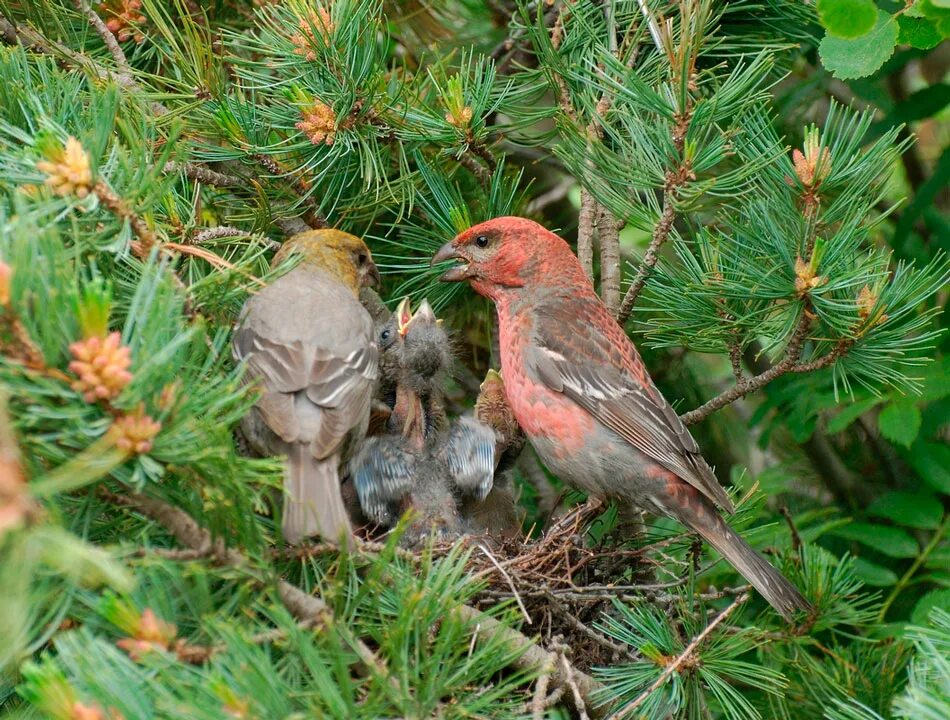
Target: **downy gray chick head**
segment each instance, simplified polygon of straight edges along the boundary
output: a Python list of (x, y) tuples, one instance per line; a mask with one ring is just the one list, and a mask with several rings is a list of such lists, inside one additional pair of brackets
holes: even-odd
[(449, 336), (436, 317), (427, 300), (423, 300), (420, 306), (412, 316), (406, 329), (402, 353), (402, 379), (412, 391), (422, 396), (441, 390), (452, 361)]

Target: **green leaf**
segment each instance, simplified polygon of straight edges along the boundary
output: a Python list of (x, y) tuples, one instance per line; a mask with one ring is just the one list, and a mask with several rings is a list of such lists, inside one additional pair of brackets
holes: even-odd
[(946, 0), (918, 0), (914, 7), (920, 11), (920, 14), (934, 22), (939, 33), (944, 39), (950, 35), (950, 8), (947, 7)]
[(930, 487), (942, 493), (950, 495), (950, 446), (944, 443), (935, 443), (922, 440), (918, 440), (913, 445), (910, 451), (906, 456), (906, 460)]
[(911, 618), (911, 622), (918, 625), (927, 625), (928, 617), (933, 608), (938, 607), (950, 611), (950, 589), (945, 588), (931, 591), (920, 598), (912, 612)]
[(897, 574), (887, 568), (858, 557), (854, 559), (854, 564), (853, 566), (856, 577), (868, 585), (879, 587), (885, 587), (894, 585), (898, 579)]
[(888, 117), (888, 124), (895, 124), (907, 123), (928, 118), (937, 114), (950, 103), (950, 85), (943, 83), (936, 83), (913, 93), (898, 105)]
[(885, 494), (873, 501), (867, 509), (868, 514), (878, 517), (883, 517), (903, 526), (922, 529), (932, 529), (938, 527), (943, 517), (943, 508), (936, 496), (928, 493), (917, 493), (894, 491)]
[(883, 402), (883, 398), (877, 397), (870, 397), (856, 402), (844, 408), (827, 423), (825, 431), (829, 434), (835, 434), (844, 430), (849, 426), (863, 414), (877, 405)]
[(831, 35), (843, 38), (855, 38), (866, 34), (874, 27), (877, 17), (877, 8), (872, 0), (818, 0), (816, 7), (821, 23)]
[(883, 409), (878, 418), (878, 424), (882, 435), (892, 442), (908, 447), (912, 444), (917, 437), (922, 421), (920, 410), (912, 400), (903, 399), (892, 403)]
[(922, 387), (920, 399), (927, 402), (941, 399), (950, 395), (950, 355), (945, 355), (927, 365), (922, 377)]
[(908, 45), (920, 49), (931, 49), (940, 43), (942, 39), (941, 34), (933, 21), (927, 18), (910, 17), (902, 15), (897, 18), (899, 29), (898, 43)]
[(838, 38), (827, 33), (820, 43), (819, 50), (823, 65), (839, 79), (854, 79), (869, 76), (879, 69), (892, 55), (897, 41), (899, 28), (896, 21), (889, 14), (879, 10), (876, 24), (871, 31), (859, 37), (851, 39)]
[(899, 558), (908, 558), (916, 556), (919, 551), (919, 546), (916, 540), (904, 530), (898, 528), (863, 522), (854, 522), (850, 524), (833, 530), (830, 534), (860, 543), (890, 557)]

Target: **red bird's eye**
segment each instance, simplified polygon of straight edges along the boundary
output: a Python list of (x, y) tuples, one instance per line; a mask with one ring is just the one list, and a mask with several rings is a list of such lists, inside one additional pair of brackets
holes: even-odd
[(484, 248), (488, 246), (489, 242), (488, 237), (484, 235), (480, 235), (475, 238), (475, 245), (480, 248)]

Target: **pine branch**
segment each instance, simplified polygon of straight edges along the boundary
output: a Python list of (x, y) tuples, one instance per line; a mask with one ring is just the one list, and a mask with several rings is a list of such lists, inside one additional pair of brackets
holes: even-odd
[(800, 357), (811, 326), (811, 318), (804, 311), (780, 361), (763, 372), (751, 378), (739, 380), (735, 385), (699, 407), (679, 416), (685, 425), (690, 425), (699, 422), (714, 412), (732, 403), (750, 393), (763, 387), (778, 377), (792, 371)]
[(93, 186), (92, 191), (104, 206), (118, 218), (128, 223), (138, 240), (129, 243), (134, 255), (143, 260), (147, 258), (151, 249), (158, 241), (155, 234), (138, 214), (101, 179)]
[(598, 711), (592, 701), (593, 694), (601, 689), (600, 683), (588, 675), (568, 665), (571, 671), (570, 677), (559, 664), (559, 655), (544, 649), (536, 642), (517, 631), (506, 626), (496, 619), (486, 616), (480, 611), (464, 604), (458, 608), (461, 618), (470, 622), (477, 627), (476, 643), (483, 638), (501, 639), (513, 650), (522, 651), (513, 665), (516, 669), (527, 670), (553, 667), (550, 676), (550, 684), (557, 688), (572, 690), (569, 683), (573, 682), (586, 705), (591, 708), (591, 714), (596, 718), (603, 717), (603, 711)]
[(182, 163), (170, 161), (164, 165), (163, 172), (167, 174), (176, 173), (181, 173), (190, 179), (209, 185), (225, 188), (242, 186), (246, 181), (235, 175), (229, 175), (215, 171), (207, 167), (193, 163)]
[(467, 153), (463, 153), (457, 157), (457, 161), (477, 178), (483, 185), (488, 186), (491, 181), (491, 173), (476, 159)]
[[(89, 58), (47, 38), (31, 28), (17, 26), (5, 16), (0, 15), (0, 37), (9, 45), (20, 44), (37, 52), (65, 59), (70, 65), (86, 70), (101, 80), (112, 81), (124, 88), (145, 94), (147, 90), (130, 74), (114, 71), (103, 67)], [(237, 175), (219, 172), (193, 163), (167, 163), (162, 170), (167, 173), (177, 170), (182, 171), (191, 179), (221, 187), (240, 188), (247, 184)], [(328, 222), (311, 208), (311, 224), (297, 218), (277, 218), (273, 221), (288, 236), (325, 226)], [(277, 163), (265, 156), (255, 156), (259, 163), (273, 175), (281, 175), (281, 169)], [(170, 111), (161, 103), (152, 100), (149, 107), (156, 116), (166, 115)], [(295, 183), (290, 182), (291, 189), (301, 197), (305, 197)], [(141, 241), (144, 237), (139, 232), (144, 226), (140, 226), (136, 232)], [(220, 164), (228, 168), (233, 167), (229, 162)]]
[(704, 630), (698, 634), (674, 660), (666, 666), (658, 678), (636, 698), (610, 715), (606, 720), (619, 720), (630, 713), (641, 705), (658, 689), (666, 682), (668, 678), (686, 662), (695, 660), (694, 653), (716, 627), (725, 620), (750, 597), (747, 592), (738, 597), (726, 608), (710, 622)]
[(112, 31), (106, 25), (100, 16), (92, 8), (87, 0), (74, 0), (75, 7), (84, 15), (103, 41), (116, 63), (119, 75), (131, 81), (132, 77), (132, 70), (125, 55)]
[[(258, 570), (254, 569), (251, 560), (235, 549), (226, 547), (221, 540), (213, 540), (210, 533), (185, 512), (161, 500), (136, 493), (118, 495), (100, 488), (100, 495), (114, 504), (131, 508), (159, 524), (175, 537), (178, 542), (193, 550), (206, 554), (213, 563), (219, 566), (248, 570), (263, 581), (263, 574)], [(301, 622), (310, 622), (323, 627), (331, 626), (342, 631), (344, 625), (334, 622), (332, 611), (321, 598), (310, 595), (283, 579), (277, 581), (277, 588), (280, 599), (291, 614)], [(368, 646), (356, 637), (352, 642), (364, 668), (382, 677), (388, 676), (388, 671)]]

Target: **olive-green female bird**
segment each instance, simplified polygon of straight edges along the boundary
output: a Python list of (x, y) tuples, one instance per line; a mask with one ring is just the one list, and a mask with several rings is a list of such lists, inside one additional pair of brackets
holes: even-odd
[(339, 466), (365, 434), (378, 370), (378, 352), (374, 340), (373, 321), (358, 299), (361, 287), (378, 283), (379, 273), (363, 240), (335, 229), (321, 229), (298, 234), (286, 241), (273, 260), (274, 267), (293, 254), (301, 255), (300, 263), (252, 297), (245, 304), (232, 343), (235, 359), (246, 362), (248, 380), (258, 382), (263, 392), (254, 409), (242, 420), (242, 429), (253, 447), (264, 454), (281, 454), (287, 457), (284, 485), (283, 536), (292, 544), (312, 535), (349, 544), (353, 534), (340, 494)]

